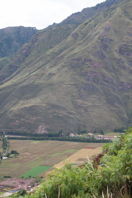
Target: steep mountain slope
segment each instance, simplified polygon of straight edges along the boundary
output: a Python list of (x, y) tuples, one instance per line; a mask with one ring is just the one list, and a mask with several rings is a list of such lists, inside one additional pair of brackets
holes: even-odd
[[(118, 0), (117, 3), (113, 3), (113, 0), (108, 0), (105, 4), (101, 4), (97, 15), (92, 15), (92, 18), (85, 20), (79, 25), (74, 24), (74, 26), (68, 23), (62, 22), (61, 24), (52, 26), (45, 30), (41, 32), (28, 44), (22, 48), (15, 58), (15, 62), (19, 62), (20, 66), (11, 78), (0, 86), (0, 128), (3, 128), (21, 131), (42, 133), (46, 130), (54, 132), (63, 129), (65, 133), (69, 131), (103, 129), (108, 130), (125, 126), (131, 124), (132, 112), (132, 53), (132, 44), (131, 40), (132, 32), (132, 2), (129, 0)], [(50, 32), (49, 28), (53, 29)]]
[(0, 57), (2, 57), (9, 56), (13, 54), (25, 43), (29, 41), (34, 34), (36, 34), (37, 31), (36, 28), (28, 27), (18, 26), (20, 27), (9, 27), (1, 29), (0, 30)]
[[(54, 47), (68, 37), (75, 29), (78, 26), (86, 20), (94, 16), (96, 16), (102, 11), (107, 8), (109, 8), (114, 2), (114, 4), (120, 1), (121, 0), (108, 0), (107, 2), (99, 4), (96, 6), (91, 8), (87, 8), (83, 10), (80, 12), (73, 14), (59, 24), (54, 24), (45, 29), (41, 31), (38, 31), (34, 28), (26, 28), (21, 26), (19, 27), (13, 27), (5, 28), (0, 30), (0, 48), (1, 46), (0, 53), (0, 66), (0, 82), (2, 82), (10, 78), (19, 68), (22, 62), (24, 62), (25, 58), (30, 55), (30, 52), (32, 52), (32, 49), (35, 49), (33, 53), (34, 53), (34, 59), (36, 59), (36, 57), (40, 56), (40, 53), (44, 53), (48, 50)], [(12, 55), (22, 46), (22, 49), (16, 54), (12, 57), (8, 57)], [(37, 34), (36, 36), (32, 37), (33, 34)], [(31, 42), (27, 43), (31, 38)], [(27, 45), (23, 46), (23, 44), (26, 44)]]
[(7, 78), (8, 77), (14, 72), (16, 71), (18, 66), (17, 65), (12, 59), (12, 56), (26, 43), (30, 41), (33, 36), (37, 33), (37, 29), (36, 28), (19, 26), (20, 27), (9, 27), (1, 29), (0, 30), (0, 82)]

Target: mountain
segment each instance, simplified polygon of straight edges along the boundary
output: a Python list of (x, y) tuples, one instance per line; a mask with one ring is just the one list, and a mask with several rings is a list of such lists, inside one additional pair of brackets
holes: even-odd
[(13, 54), (24, 44), (30, 40), (33, 35), (37, 32), (36, 28), (28, 27), (18, 26), (20, 27), (9, 27), (1, 29), (0, 30), (0, 57), (4, 57), (9, 56)]
[[(99, 4), (97, 6), (90, 8), (86, 8), (80, 12), (73, 14), (59, 24), (54, 24), (45, 29), (41, 31), (38, 31), (34, 28), (28, 27), (30, 28), (21, 27), (23, 26), (17, 27), (11, 27), (5, 28), (0, 30), (1, 39), (0, 68), (0, 82), (6, 81), (4, 80), (8, 78), (15, 72), (19, 69), (19, 66), (21, 62), (23, 62), (26, 57), (30, 54), (30, 50), (35, 47), (34, 46), (34, 42), (38, 39), (37, 44), (40, 50), (41, 53), (41, 49), (45, 51), (45, 52), (59, 43), (69, 36), (79, 25), (89, 18), (99, 15), (97, 14), (106, 8), (107, 8), (113, 4), (113, 2), (116, 3), (121, 0), (112, 1), (114, 0), (108, 0), (107, 2)], [(16, 54), (15, 53), (22, 47), (22, 50)], [(38, 36), (31, 37), (33, 36), (33, 35), (38, 33)], [(28, 45), (27, 43), (30, 39), (31, 41)], [(16, 55), (12, 58), (12, 55), (14, 54)], [(24, 47), (22, 45), (26, 43)]]
[(4, 69), (10, 66), (16, 66), (13, 72), (12, 72), (0, 80), (0, 128), (10, 130), (36, 133), (55, 132), (62, 129), (65, 133), (72, 131), (88, 130), (91, 131), (103, 129), (108, 131), (125, 126), (131, 125), (132, 113), (132, 44), (131, 40), (132, 34), (132, 4), (131, 0), (109, 0), (92, 8), (85, 8), (82, 12), (74, 14), (69, 17), (60, 24), (54, 24), (45, 29), (40, 31), (13, 56), (9, 63), (2, 64)]
[(1, 29), (0, 30), (0, 81), (4, 80), (6, 78), (11, 75), (15, 70), (16, 72), (17, 67), (16, 63), (12, 64), (12, 59), (11, 57), (16, 54), (17, 51), (26, 43), (30, 41), (33, 36), (37, 33), (37, 29), (32, 27), (26, 27), (21, 26), (17, 27), (9, 27)]

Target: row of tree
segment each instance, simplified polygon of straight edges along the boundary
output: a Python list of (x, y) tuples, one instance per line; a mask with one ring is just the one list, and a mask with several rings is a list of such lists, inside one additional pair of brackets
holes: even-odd
[(17, 136), (12, 137), (14, 136), (10, 137), (9, 138), (9, 139), (16, 140), (33, 140), (42, 141), (46, 140), (61, 141), (67, 141), (76, 142), (80, 142), (95, 143), (106, 143), (111, 142), (111, 140), (101, 139), (90, 138), (82, 137), (78, 137), (80, 136), (76, 137), (71, 137), (67, 136), (63, 137), (48, 137), (40, 136), (42, 137), (36, 136), (38, 137), (30, 136), (21, 136), (23, 137)]
[(0, 154), (0, 162), (1, 162), (3, 158), (4, 160), (4, 156), (6, 158), (7, 157), (11, 157), (12, 156), (13, 157), (18, 155), (19, 153), (17, 151), (13, 150), (9, 151), (10, 145), (10, 143), (7, 135), (3, 132), (0, 138), (1, 144), (1, 149), (2, 147)]
[(5, 134), (6, 133), (3, 133), (0, 138), (2, 145), (2, 152), (0, 152), (0, 158), (2, 161), (3, 157), (7, 157), (8, 153), (9, 153), (9, 149), (10, 145), (8, 138)]

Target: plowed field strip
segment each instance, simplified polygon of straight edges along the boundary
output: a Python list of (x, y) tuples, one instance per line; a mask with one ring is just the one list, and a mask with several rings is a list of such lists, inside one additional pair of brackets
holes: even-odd
[(67, 164), (71, 164), (75, 163), (75, 164), (79, 161), (80, 163), (80, 159), (82, 159), (82, 163), (83, 162), (88, 159), (90, 159), (90, 158), (99, 154), (102, 152), (102, 147), (99, 147), (95, 149), (82, 149), (78, 151), (66, 159), (67, 160), (62, 161), (59, 163), (55, 165), (54, 164), (54, 168), (61, 168), (65, 165)]

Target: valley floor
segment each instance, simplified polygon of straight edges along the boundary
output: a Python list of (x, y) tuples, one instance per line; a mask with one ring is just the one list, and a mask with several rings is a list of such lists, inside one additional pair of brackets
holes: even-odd
[[(0, 165), (0, 188), (2, 192), (12, 191), (13, 189), (17, 190), (24, 187), (25, 190), (32, 189), (33, 186), (38, 185), (35, 183), (30, 185), (30, 178), (33, 177), (38, 178), (36, 177), (41, 176), (43, 177), (49, 173), (49, 172), (55, 168), (59, 168), (63, 167), (66, 163), (70, 163), (79, 165), (87, 161), (90, 157), (99, 153), (103, 144), (99, 143), (83, 143), (52, 141), (34, 141), (24, 140), (26, 141), (18, 140), (13, 140), (9, 143), (11, 143), (10, 148), (12, 150), (16, 150), (20, 153), (18, 157), (14, 158), (9, 158), (5, 160), (4, 159)], [(6, 177), (12, 177), (10, 178), (4, 178)], [(14, 181), (14, 185), (13, 183), (12, 181)]]

